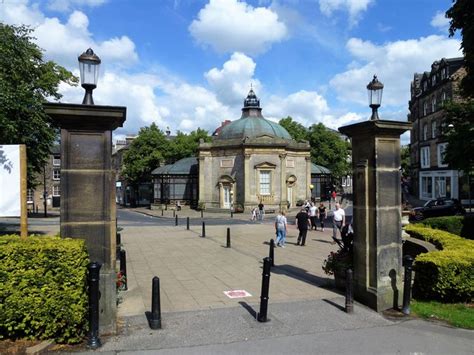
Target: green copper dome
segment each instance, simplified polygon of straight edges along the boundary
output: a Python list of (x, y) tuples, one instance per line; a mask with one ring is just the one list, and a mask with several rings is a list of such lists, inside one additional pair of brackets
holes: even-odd
[(264, 118), (261, 113), (260, 103), (253, 90), (251, 89), (246, 99), (245, 100), (241, 118), (223, 127), (216, 138), (219, 139), (237, 139), (254, 138), (265, 135), (291, 140), (292, 139), (287, 130), (277, 123), (271, 121)]

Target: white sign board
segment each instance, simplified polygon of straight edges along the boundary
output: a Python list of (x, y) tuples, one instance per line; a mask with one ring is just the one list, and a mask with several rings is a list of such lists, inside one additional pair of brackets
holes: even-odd
[(5, 216), (18, 217), (21, 215), (21, 186), (20, 163), (20, 145), (0, 145), (0, 217), (7, 217)]

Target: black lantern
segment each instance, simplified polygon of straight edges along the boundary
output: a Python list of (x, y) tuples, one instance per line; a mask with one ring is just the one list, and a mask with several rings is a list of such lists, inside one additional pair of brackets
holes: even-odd
[(373, 79), (367, 86), (369, 102), (369, 107), (373, 108), (372, 109), (372, 113), (371, 120), (377, 120), (379, 119), (377, 110), (379, 106), (380, 108), (382, 98), (382, 94), (384, 85), (380, 82), (378, 80), (376, 75), (374, 75)]
[(82, 87), (86, 90), (84, 98), (82, 104), (93, 105), (94, 103), (92, 95), (92, 91), (96, 88), (98, 79), (100, 65), (101, 61), (99, 57), (95, 54), (91, 48), (90, 48), (78, 57), (80, 72), (81, 83)]

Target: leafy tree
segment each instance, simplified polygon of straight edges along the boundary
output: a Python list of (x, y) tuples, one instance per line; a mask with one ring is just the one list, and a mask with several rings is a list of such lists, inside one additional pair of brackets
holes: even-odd
[(411, 176), (411, 159), (410, 154), (411, 154), (409, 145), (406, 145), (401, 147), (401, 167), (403, 172), (403, 176), (408, 177), (406, 176)]
[(48, 157), (57, 133), (50, 118), (44, 113), (43, 104), (48, 98), (59, 99), (62, 95), (58, 93), (58, 87), (61, 81), (75, 86), (79, 80), (64, 68), (51, 61), (44, 61), (42, 51), (37, 45), (33, 43), (32, 30), (24, 26), (17, 27), (0, 23), (0, 144), (25, 144), (27, 148), (28, 172), (28, 185), (33, 188), (35, 184), (35, 175), (41, 171)]
[(465, 59), (465, 66), (467, 74), (463, 79), (461, 83), (462, 92), (465, 96), (474, 97), (474, 19), (474, 1), (470, 0), (453, 0), (453, 5), (446, 13), (446, 17), (450, 19), (449, 35), (453, 37), (456, 31), (460, 30), (462, 38), (461, 45)]
[(183, 158), (188, 157), (196, 156), (201, 138), (205, 142), (210, 142), (211, 138), (205, 130), (199, 128), (195, 131), (193, 131), (189, 134), (185, 134), (179, 131), (177, 135), (171, 142), (171, 148), (169, 154), (165, 157), (168, 162), (174, 162)]
[(460, 170), (468, 174), (474, 170), (474, 155), (470, 154), (474, 147), (474, 100), (461, 103), (450, 103), (446, 105), (446, 121), (444, 125), (443, 132), (448, 143), (444, 159), (452, 168)]
[(165, 156), (169, 155), (171, 151), (171, 145), (165, 134), (153, 123), (148, 127), (144, 127), (140, 129), (138, 136), (134, 139), (125, 153), (123, 159), (123, 167), (122, 174), (133, 186), (137, 186), (139, 182), (150, 180), (152, 171), (160, 165), (160, 163), (165, 162)]
[(297, 122), (293, 121), (292, 116), (287, 116), (289, 117), (283, 118), (279, 121), (279, 124), (287, 130), (292, 138), (297, 141), (306, 140), (308, 140), (308, 129), (301, 124)]
[(338, 132), (328, 129), (321, 123), (312, 125), (309, 129), (308, 140), (311, 147), (311, 158), (313, 163), (329, 168), (335, 181), (340, 181), (340, 178), (346, 175), (350, 172), (350, 164), (349, 160), (350, 152), (350, 144), (341, 138), (341, 136)]

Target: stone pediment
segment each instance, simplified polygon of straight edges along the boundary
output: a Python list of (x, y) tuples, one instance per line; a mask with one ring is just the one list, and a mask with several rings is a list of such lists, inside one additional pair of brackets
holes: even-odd
[(258, 164), (257, 164), (253, 167), (256, 169), (275, 169), (277, 165), (269, 162), (263, 162)]

